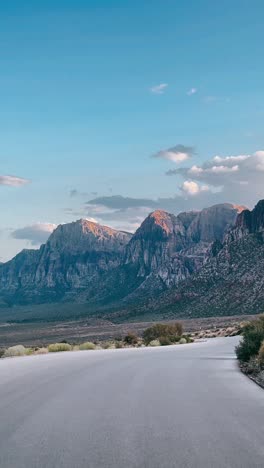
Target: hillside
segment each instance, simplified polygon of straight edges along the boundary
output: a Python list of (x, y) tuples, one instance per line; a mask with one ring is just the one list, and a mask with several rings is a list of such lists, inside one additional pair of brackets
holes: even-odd
[(210, 256), (203, 267), (184, 283), (160, 296), (157, 300), (148, 301), (139, 313), (144, 314), (150, 309), (157, 312), (163, 316), (200, 317), (259, 313), (264, 311), (264, 200), (261, 200), (252, 211), (246, 210), (239, 214), (235, 225), (226, 235), (223, 244), (215, 242)]

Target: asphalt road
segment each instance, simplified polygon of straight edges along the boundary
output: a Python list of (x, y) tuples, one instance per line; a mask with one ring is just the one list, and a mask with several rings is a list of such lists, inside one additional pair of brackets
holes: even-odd
[(203, 343), (171, 347), (122, 350), (90, 351), (0, 360), (0, 468), (7, 468), (209, 468), (229, 467), (236, 468), (264, 468), (264, 391), (239, 372), (234, 357), (234, 348), (238, 338), (222, 338)]

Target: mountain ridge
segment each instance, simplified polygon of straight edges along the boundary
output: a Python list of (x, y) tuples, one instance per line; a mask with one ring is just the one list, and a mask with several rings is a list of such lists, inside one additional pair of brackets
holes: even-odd
[[(264, 202), (262, 199), (252, 211), (236, 205), (228, 204), (215, 205), (197, 212), (186, 212), (175, 215), (162, 210), (156, 210), (149, 214), (134, 234), (118, 231), (87, 220), (81, 220), (58, 227), (43, 246), (37, 251), (25, 250), (6, 264), (0, 266), (0, 289), (1, 305), (6, 300), (10, 305), (19, 304), (55, 302), (79, 302), (87, 304), (87, 314), (97, 312), (100, 316), (123, 320), (133, 317), (138, 320), (159, 314), (163, 317), (221, 315), (238, 311), (240, 289), (244, 288), (241, 298), (245, 296), (247, 289), (251, 300), (245, 299), (245, 306), (241, 307), (242, 313), (254, 313), (256, 307), (262, 307), (262, 274), (256, 271), (264, 262), (263, 232), (264, 228)], [(254, 281), (257, 289), (253, 295)], [(250, 257), (246, 262), (245, 257)], [(2, 287), (7, 283), (8, 287)]]

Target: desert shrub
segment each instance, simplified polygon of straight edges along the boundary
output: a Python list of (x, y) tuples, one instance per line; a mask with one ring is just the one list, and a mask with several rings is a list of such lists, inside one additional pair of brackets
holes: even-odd
[(248, 362), (250, 358), (258, 355), (261, 345), (264, 340), (264, 314), (257, 319), (245, 325), (242, 331), (243, 338), (239, 344), (236, 348), (237, 357), (240, 361), (244, 362)]
[(72, 346), (67, 343), (57, 343), (53, 344), (50, 344), (48, 347), (48, 351), (51, 352), (58, 352), (69, 351), (73, 348), (70, 347)]
[(109, 349), (111, 347), (112, 343), (106, 341), (102, 343), (102, 348), (105, 349)]
[(118, 349), (124, 348), (123, 347), (123, 343), (120, 341), (115, 341), (115, 348)]
[(259, 350), (258, 357), (259, 363), (262, 369), (264, 366), (264, 341), (263, 341)]
[(166, 337), (170, 339), (171, 342), (175, 337), (180, 337), (182, 334), (183, 329), (182, 328), (182, 324), (178, 322), (175, 323), (171, 324), (157, 324), (151, 327), (146, 329), (143, 333), (143, 337), (145, 344), (149, 344), (151, 340), (152, 341), (161, 337)]
[(191, 336), (192, 335), (187, 334), (183, 334), (181, 338), (185, 338), (187, 343), (189, 343), (193, 342), (193, 340)]
[(34, 354), (36, 355), (40, 355), (47, 354), (48, 352), (48, 348), (43, 347), (41, 348), (40, 348), (36, 350), (35, 350)]
[(129, 332), (124, 338), (124, 343), (130, 345), (136, 345), (138, 343), (138, 339), (137, 335), (131, 332)]
[(96, 345), (94, 343), (90, 342), (84, 342), (86, 343), (82, 343), (79, 347), (80, 350), (94, 350), (96, 349)]
[(255, 374), (259, 373), (261, 369), (260, 364), (258, 357), (254, 356), (249, 359), (249, 361), (242, 366), (243, 371), (247, 374)]
[(32, 348), (26, 348), (25, 351), (25, 355), (28, 355), (29, 356), (34, 354), (34, 349)]
[(72, 347), (72, 351), (79, 351), (80, 349), (78, 344), (73, 344)]
[(160, 345), (163, 346), (167, 346), (172, 344), (172, 342), (169, 337), (165, 336), (163, 336), (159, 338)]
[(22, 345), (18, 345), (10, 347), (5, 351), (3, 357), (9, 357), (24, 356), (26, 353), (26, 348)]
[(3, 355), (4, 357), (5, 351), (5, 350), (6, 349), (2, 348), (0, 350), (0, 359)]
[(182, 337), (179, 342), (179, 344), (186, 344), (187, 342), (186, 338)]
[(161, 346), (160, 345), (160, 341), (157, 339), (153, 340), (148, 343), (148, 346), (153, 347)]

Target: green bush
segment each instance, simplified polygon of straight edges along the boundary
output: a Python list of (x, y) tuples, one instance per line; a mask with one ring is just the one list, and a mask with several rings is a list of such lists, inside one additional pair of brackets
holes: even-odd
[(159, 338), (160, 345), (163, 346), (167, 346), (172, 344), (172, 342), (169, 337), (165, 336), (163, 336)]
[(174, 336), (170, 336), (171, 341), (172, 343), (176, 343), (180, 341), (181, 337), (182, 336), (178, 336), (176, 335)]
[(245, 373), (248, 374), (257, 374), (259, 373), (261, 369), (260, 367), (260, 363), (259, 359), (255, 356), (253, 357), (251, 357), (247, 363), (242, 367)]
[(160, 345), (160, 341), (157, 339), (153, 340), (148, 343), (148, 346), (153, 347), (161, 346)]
[(185, 334), (181, 336), (183, 337), (181, 338), (185, 338), (187, 343), (189, 343), (193, 342), (193, 340), (190, 334)]
[(48, 351), (51, 352), (58, 352), (69, 351), (73, 348), (67, 343), (56, 343), (54, 344), (50, 344), (48, 347)]
[(258, 357), (259, 363), (262, 369), (264, 366), (264, 341), (263, 341), (259, 350)]
[(4, 357), (13, 357), (22, 356), (26, 355), (26, 348), (22, 345), (15, 345), (17, 346), (10, 347), (6, 350), (3, 356)]
[(137, 335), (131, 332), (129, 332), (124, 338), (124, 343), (130, 345), (136, 345), (138, 343), (138, 339)]
[(249, 362), (250, 358), (258, 355), (261, 345), (264, 340), (264, 314), (257, 319), (247, 324), (243, 327), (242, 332), (243, 338), (239, 344), (236, 348), (237, 357), (240, 361), (245, 362)]
[(94, 350), (96, 349), (96, 345), (94, 343), (90, 342), (84, 342), (86, 343), (82, 343), (79, 347), (80, 350)]
[(183, 331), (181, 323), (175, 322), (177, 323), (169, 324), (157, 324), (151, 327), (146, 329), (143, 333), (143, 337), (144, 341), (147, 345), (152, 341), (161, 337), (167, 337), (172, 343), (175, 338), (175, 337), (179, 337), (182, 335), (182, 331)]
[(115, 341), (115, 348), (118, 349), (124, 348), (123, 347), (123, 343), (120, 341)]
[(179, 344), (186, 344), (187, 342), (186, 338), (181, 338), (179, 342)]
[(5, 351), (5, 349), (4, 348), (0, 348), (0, 359), (3, 355), (4, 357)]

